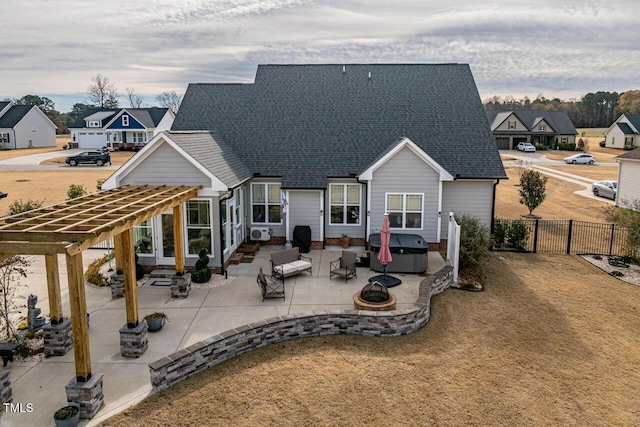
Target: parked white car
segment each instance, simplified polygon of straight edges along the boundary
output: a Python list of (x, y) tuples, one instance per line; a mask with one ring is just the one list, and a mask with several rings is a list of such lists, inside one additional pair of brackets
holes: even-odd
[(594, 164), (596, 160), (593, 155), (589, 154), (581, 153), (580, 154), (576, 154), (572, 156), (564, 158), (564, 162), (568, 164)]
[(519, 144), (518, 142), (517, 149), (518, 151), (531, 152), (536, 152), (536, 149), (534, 145), (530, 143), (526, 142), (520, 142)]
[(617, 193), (617, 181), (600, 181), (592, 184), (592, 190), (594, 195), (604, 197), (610, 198), (615, 201)]

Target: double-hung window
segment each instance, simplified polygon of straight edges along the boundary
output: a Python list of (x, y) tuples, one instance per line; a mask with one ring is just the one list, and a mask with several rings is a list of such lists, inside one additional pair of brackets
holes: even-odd
[(186, 203), (188, 255), (198, 255), (202, 249), (206, 249), (208, 254), (212, 254), (211, 209), (211, 204), (209, 200), (190, 200)]
[(127, 115), (123, 115), (122, 118), (122, 126), (129, 126), (129, 116)]
[(9, 133), (0, 133), (0, 144), (7, 145), (5, 144), (9, 144)]
[(360, 218), (361, 188), (359, 184), (330, 184), (330, 194), (331, 224), (356, 225), (360, 225)]
[(281, 192), (280, 184), (274, 183), (253, 183), (251, 186), (252, 221), (252, 223), (259, 224), (281, 224)]
[(133, 132), (132, 134), (134, 143), (139, 144), (143, 143), (144, 136), (143, 132)]
[(424, 195), (421, 193), (386, 193), (386, 211), (389, 215), (390, 225), (391, 228), (409, 229), (422, 229), (423, 213), (423, 203)]

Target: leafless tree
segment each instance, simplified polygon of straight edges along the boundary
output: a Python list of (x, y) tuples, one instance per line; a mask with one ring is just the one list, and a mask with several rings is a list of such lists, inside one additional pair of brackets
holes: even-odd
[(118, 93), (114, 83), (110, 81), (107, 77), (100, 74), (98, 74), (91, 79), (92, 84), (88, 88), (88, 95), (90, 102), (100, 107), (107, 108), (118, 108)]
[(156, 99), (160, 104), (163, 108), (168, 108), (175, 114), (176, 114), (182, 101), (183, 95), (178, 93), (174, 91), (170, 91), (168, 92), (164, 92), (157, 96)]
[(15, 255), (0, 261), (0, 318), (2, 322), (1, 328), (4, 333), (5, 339), (10, 340), (16, 336), (16, 329), (13, 322), (16, 318), (12, 315), (26, 306), (17, 302), (23, 297), (17, 294), (18, 290), (25, 285), (20, 283), (20, 278), (27, 278), (27, 268), (31, 262), (24, 257)]
[(144, 103), (144, 99), (140, 96), (136, 94), (134, 89), (132, 88), (126, 88), (128, 101), (129, 101), (130, 107), (135, 108), (142, 108)]

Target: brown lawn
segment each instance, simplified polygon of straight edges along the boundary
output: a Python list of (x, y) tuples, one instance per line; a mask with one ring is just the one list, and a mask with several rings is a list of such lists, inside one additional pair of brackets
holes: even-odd
[(550, 166), (545, 166), (545, 167), (556, 170), (582, 176), (590, 179), (594, 181), (601, 180), (617, 180), (618, 176), (618, 167), (616, 166), (581, 165), (572, 165)]
[(36, 201), (45, 201), (44, 205), (50, 205), (61, 202), (67, 199), (67, 190), (71, 184), (82, 185), (90, 192), (96, 192), (97, 178), (107, 178), (115, 171), (96, 167), (89, 169), (82, 170), (75, 168), (61, 168), (61, 170), (27, 170), (23, 171), (9, 170), (0, 170), (0, 189), (9, 196), (0, 200), (0, 216), (8, 214), (10, 204), (19, 199), (25, 201), (29, 198)]
[[(592, 222), (606, 222), (604, 208), (610, 205), (605, 202), (587, 198), (574, 194), (575, 191), (584, 189), (585, 187), (549, 177), (546, 188), (547, 198), (533, 213), (543, 219), (571, 219)], [(496, 195), (495, 218), (515, 219), (529, 213), (525, 205), (519, 203), (520, 198), (519, 191), (519, 176), (517, 167), (507, 167), (506, 170), (510, 180), (502, 180), (496, 189)]]
[(505, 253), (492, 257), (486, 268), (486, 291), (474, 293), (450, 289), (432, 299), (432, 318), (421, 331), (399, 338), (370, 338), (358, 336), (334, 336), (298, 340), (270, 346), (242, 355), (150, 397), (134, 407), (100, 424), (104, 426), (177, 426), (210, 425), (214, 426), (295, 425), (433, 425), (448, 426), (471, 425), (640, 425), (640, 372), (638, 368), (640, 287), (620, 282), (575, 256), (553, 256)]

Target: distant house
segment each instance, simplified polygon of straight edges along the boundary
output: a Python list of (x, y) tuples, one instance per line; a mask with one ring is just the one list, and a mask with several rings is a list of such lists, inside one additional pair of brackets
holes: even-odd
[(504, 150), (515, 149), (519, 142), (530, 142), (537, 146), (543, 145), (551, 146), (557, 143), (576, 143), (577, 130), (565, 112), (561, 111), (551, 111), (532, 109), (503, 110), (495, 109), (486, 109), (486, 114), (498, 148)]
[[(212, 267), (223, 267), (242, 241), (249, 239), (282, 246), (292, 239), (297, 226), (310, 230), (313, 250), (340, 244), (342, 234), (350, 236), (353, 245), (364, 245), (372, 233), (379, 232), (385, 212), (389, 214), (393, 233), (418, 234), (435, 249), (447, 238), (448, 212), (470, 213), (489, 226), (493, 218), (495, 189), (499, 181), (507, 178), (470, 70), (467, 64), (351, 64), (343, 65), (260, 65), (253, 84), (190, 84), (171, 131), (160, 133), (101, 186), (104, 190), (130, 184), (203, 185), (197, 197), (185, 203), (184, 247), (186, 265), (193, 265), (201, 249), (209, 251)], [(166, 266), (174, 263), (172, 212), (166, 212), (134, 229), (135, 238), (145, 243), (139, 262)]]
[(640, 115), (623, 114), (604, 132), (605, 136), (605, 146), (611, 148), (618, 148), (622, 149), (626, 146), (640, 146)]
[(170, 129), (175, 117), (168, 108), (122, 108), (120, 109), (88, 109), (82, 116), (77, 118), (69, 128), (71, 135), (71, 148), (94, 149), (105, 147), (113, 150), (122, 147), (130, 148), (143, 146), (161, 131)]
[(56, 146), (56, 136), (55, 132), (57, 127), (37, 106), (29, 105), (15, 105), (7, 100), (0, 103), (0, 149), (15, 149), (45, 147)]

